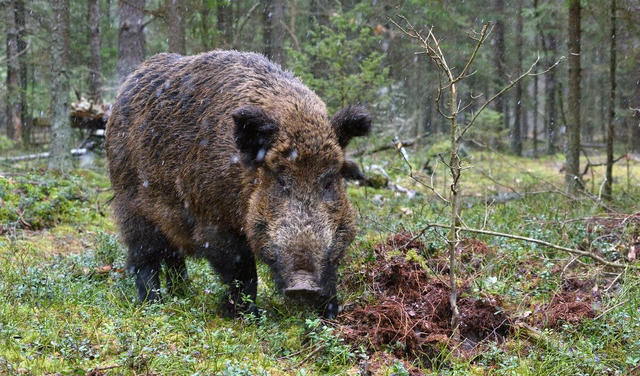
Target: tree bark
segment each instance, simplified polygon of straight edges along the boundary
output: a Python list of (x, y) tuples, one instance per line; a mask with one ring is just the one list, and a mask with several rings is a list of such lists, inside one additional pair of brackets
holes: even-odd
[(273, 61), (278, 63), (284, 67), (285, 66), (286, 58), (284, 46), (284, 39), (287, 32), (285, 21), (285, 4), (284, 0), (266, 0), (264, 10), (264, 34), (263, 36), (265, 47), (264, 51), (266, 56)]
[[(556, 140), (556, 124), (557, 116), (556, 93), (557, 78), (556, 77), (556, 69), (551, 69), (546, 75), (546, 82), (545, 86), (546, 90), (546, 101), (545, 108), (547, 112), (546, 124), (547, 150), (547, 155), (553, 155), (557, 152), (555, 144)], [(557, 48), (557, 39), (553, 34), (549, 33), (547, 37), (549, 57), (547, 63), (549, 66), (555, 63)]]
[(168, 27), (169, 36), (168, 41), (168, 48), (169, 52), (186, 55), (185, 19), (185, 8), (183, 0), (166, 0), (166, 6), (167, 14), (166, 16)]
[(232, 29), (232, 24), (231, 7), (228, 1), (223, 0), (218, 2), (216, 11), (217, 17), (217, 22), (216, 26), (218, 31), (218, 39), (217, 48), (227, 48), (231, 45)]
[(264, 47), (263, 52), (266, 57), (270, 58), (272, 54), (272, 44), (271, 40), (273, 32), (272, 20), (273, 18), (273, 0), (264, 0), (263, 3), (263, 41)]
[(610, 47), (609, 92), (608, 119), (607, 147), (606, 180), (604, 188), (604, 198), (608, 200), (612, 200), (612, 185), (613, 179), (612, 175), (614, 159), (613, 152), (613, 147), (615, 135), (614, 123), (615, 117), (615, 96), (616, 84), (615, 80), (616, 76), (616, 0), (610, 0), (610, 18), (611, 22)]
[(101, 70), (100, 41), (101, 43), (100, 22), (101, 13), (100, 6), (100, 0), (89, 0), (88, 14), (89, 22), (89, 43), (90, 51), (89, 66), (88, 89), (88, 93), (89, 99), (96, 103), (101, 102), (102, 81)]
[[(518, 81), (515, 90), (515, 95), (514, 124), (512, 134), (512, 150), (515, 155), (520, 156), (522, 155), (522, 133), (524, 126), (522, 108), (522, 96), (523, 92), (522, 81)], [(522, 0), (518, 0), (517, 9), (516, 43), (516, 52), (517, 68), (518, 72), (522, 72), (522, 60), (523, 30), (522, 7)]]
[(145, 37), (143, 32), (144, 24), (144, 14), (145, 0), (128, 0), (124, 1), (118, 1), (119, 25), (118, 51), (117, 68), (118, 84), (121, 85), (129, 74), (133, 72), (144, 59), (145, 53)]
[(17, 13), (17, 0), (9, 0), (5, 6), (6, 31), (7, 37), (6, 43), (7, 59), (6, 61), (7, 65), (7, 93), (6, 100), (7, 126), (6, 131), (7, 137), (21, 144), (23, 127), (22, 120), (22, 95), (20, 81), (20, 61), (18, 42), (18, 31), (16, 23)]
[(52, 124), (49, 168), (61, 171), (67, 171), (71, 169), (72, 165), (70, 142), (71, 135), (70, 122), (70, 87), (68, 70), (69, 32), (69, 0), (53, 0), (52, 38), (51, 42), (52, 64), (51, 107), (51, 116)]
[(636, 63), (635, 82), (635, 98), (634, 102), (635, 104), (634, 108), (636, 109), (634, 117), (634, 124), (630, 127), (631, 131), (629, 137), (632, 152), (640, 153), (640, 49), (637, 49)]
[(565, 177), (566, 188), (569, 193), (574, 194), (578, 190), (579, 184), (576, 180), (580, 178), (579, 164), (580, 148), (580, 118), (581, 92), (580, 88), (581, 80), (581, 48), (580, 44), (581, 32), (581, 9), (580, 0), (570, 0), (569, 12), (568, 35), (568, 60), (569, 66), (567, 112), (567, 141), (566, 154)]
[[(538, 97), (539, 93), (539, 88), (538, 65), (534, 69), (534, 73), (537, 76), (534, 76), (533, 91), (534, 106), (533, 117), (532, 131), (533, 147), (533, 153), (534, 157), (538, 157), (538, 113), (539, 101)], [(539, 21), (538, 4), (538, 0), (533, 0), (533, 6), (534, 12), (536, 25), (536, 29), (539, 29)], [(540, 42), (540, 38), (536, 32), (534, 38), (536, 50), (539, 50)], [(545, 41), (541, 41), (543, 43)]]
[[(499, 90), (506, 85), (508, 79), (505, 64), (505, 46), (504, 35), (505, 29), (504, 22), (502, 18), (504, 15), (504, 0), (495, 0), (494, 6), (497, 19), (494, 28), (494, 62), (497, 72), (495, 83), (496, 90)], [(495, 100), (495, 110), (503, 116), (503, 129), (508, 129), (509, 126), (506, 102), (506, 96), (501, 96)]]
[(211, 10), (207, 3), (203, 3), (199, 10), (200, 12), (201, 23), (200, 27), (201, 31), (201, 35), (200, 42), (202, 46), (204, 51), (210, 51), (210, 24)]
[(16, 0), (16, 19), (18, 50), (21, 55), (19, 58), (19, 74), (20, 88), (21, 112), (22, 134), (22, 139), (23, 145), (30, 145), (30, 132), (31, 122), (29, 116), (27, 98), (28, 76), (26, 33), (26, 12), (24, 0)]

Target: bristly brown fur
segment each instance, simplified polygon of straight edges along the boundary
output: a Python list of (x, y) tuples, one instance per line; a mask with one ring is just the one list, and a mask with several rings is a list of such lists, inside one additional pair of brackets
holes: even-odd
[(157, 299), (158, 273), (163, 264), (171, 272), (185, 278), (184, 255), (205, 256), (227, 284), (237, 279), (245, 285), (242, 291), (231, 291), (232, 304), (236, 293), (247, 293), (255, 299), (255, 274), (254, 254), (270, 264), (280, 286), (285, 287), (299, 270), (311, 273), (321, 286), (323, 299), (335, 299), (335, 265), (355, 236), (354, 212), (345, 194), (342, 177), (362, 176), (355, 163), (345, 160), (344, 148), (352, 138), (367, 134), (372, 120), (361, 107), (348, 107), (329, 121), (324, 103), (295, 77), (258, 54), (229, 51), (215, 51), (189, 57), (162, 53), (149, 59), (128, 78), (119, 92), (107, 128), (107, 154), (111, 179), (115, 193), (114, 209), (124, 241), (129, 245), (129, 267), (138, 277), (140, 298)]

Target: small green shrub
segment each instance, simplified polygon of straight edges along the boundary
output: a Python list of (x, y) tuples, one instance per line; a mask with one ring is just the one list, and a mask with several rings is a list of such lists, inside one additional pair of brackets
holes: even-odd
[(0, 135), (0, 152), (2, 152), (11, 149), (15, 146), (15, 142), (4, 135)]
[(2, 200), (0, 204), (0, 223), (17, 227), (35, 230), (53, 227), (60, 224), (76, 224), (97, 214), (90, 206), (90, 194), (89, 190), (80, 178), (73, 176), (62, 178), (48, 173), (41, 175), (34, 173), (30, 173), (14, 178), (0, 177), (0, 196)]

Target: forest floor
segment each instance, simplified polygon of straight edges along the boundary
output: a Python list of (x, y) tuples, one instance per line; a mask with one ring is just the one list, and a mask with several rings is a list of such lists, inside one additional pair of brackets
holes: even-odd
[[(275, 291), (267, 267), (259, 265), (258, 305), (263, 311), (261, 317), (230, 320), (219, 317), (217, 303), (225, 290), (203, 260), (188, 260), (192, 280), (188, 296), (170, 298), (162, 304), (137, 305), (132, 278), (124, 272), (125, 250), (118, 240), (108, 201), (112, 195), (102, 156), (97, 156), (92, 167), (75, 170), (63, 176), (47, 172), (42, 161), (0, 163), (0, 374), (41, 375), (393, 375), (547, 375), (640, 374), (640, 272), (616, 269), (553, 249), (510, 239), (464, 233), (457, 255), (462, 321), (458, 332), (451, 330), (445, 230), (424, 227), (431, 222), (447, 223), (447, 208), (426, 184), (446, 196), (446, 172), (436, 164), (433, 151), (407, 150), (411, 168), (395, 150), (358, 158), (362, 165), (387, 173), (396, 189), (349, 186), (348, 191), (359, 214), (360, 233), (341, 265), (339, 291), (343, 310), (335, 321), (320, 320), (311, 309), (293, 305)], [(462, 172), (463, 219), (466, 226), (535, 238), (594, 253), (607, 260), (619, 263), (632, 262), (640, 256), (640, 162), (633, 160), (616, 163), (614, 201), (604, 204), (598, 199), (603, 173), (603, 166), (585, 175), (585, 187), (593, 193), (573, 198), (563, 193), (563, 157), (519, 158), (499, 153), (472, 149), (469, 169)], [(590, 156), (592, 164), (603, 161), (602, 155)]]

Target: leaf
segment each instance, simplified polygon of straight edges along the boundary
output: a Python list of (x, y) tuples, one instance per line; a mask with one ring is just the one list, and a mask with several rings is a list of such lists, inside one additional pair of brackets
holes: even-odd
[(628, 260), (629, 261), (633, 261), (636, 259), (637, 255), (638, 248), (640, 248), (640, 243), (637, 243), (631, 246), (627, 256)]

